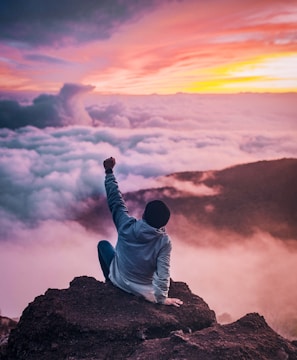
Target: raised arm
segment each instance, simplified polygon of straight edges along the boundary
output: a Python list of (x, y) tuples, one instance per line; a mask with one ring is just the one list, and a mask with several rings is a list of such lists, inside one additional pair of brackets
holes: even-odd
[(118, 185), (117, 181), (113, 173), (113, 169), (116, 163), (114, 158), (110, 157), (111, 158), (105, 159), (103, 163), (105, 170), (106, 175), (105, 180), (105, 187), (107, 196), (107, 200), (109, 208), (112, 214), (114, 223), (115, 223), (117, 230), (122, 225), (129, 221), (133, 219), (129, 216), (127, 207), (120, 191)]

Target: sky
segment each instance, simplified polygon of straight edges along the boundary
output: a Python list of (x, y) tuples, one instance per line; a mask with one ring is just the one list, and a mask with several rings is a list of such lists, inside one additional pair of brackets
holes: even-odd
[(31, 0), (17, 1), (0, 1), (0, 68), (1, 90), (14, 91), (57, 92), (63, 83), (76, 83), (95, 86), (95, 91), (102, 93), (141, 94), (173, 94), (177, 92), (206, 93), (228, 93), (252, 91), (261, 92), (280, 92), (297, 91), (297, 0), (245, 0), (240, 2), (232, 0), (150, 0), (146, 1), (132, 0), (110, 0), (95, 1), (63, 0), (58, 2)]
[[(191, 1), (65, 1), (0, 1), (0, 301), (0, 313), (11, 317), (20, 316), (29, 302), (49, 288), (66, 288), (74, 276), (87, 275), (104, 280), (99, 268), (96, 250), (97, 242), (105, 236), (115, 244), (116, 229), (107, 227), (105, 220), (98, 217), (98, 222), (104, 231), (90, 232), (76, 221), (74, 214), (88, 209), (94, 196), (105, 196), (102, 161), (111, 155), (117, 159), (116, 174), (123, 192), (168, 185), (162, 176), (179, 171), (210, 171), (244, 163), (285, 158), (297, 158), (297, 32), (297, 1), (234, 1), (229, 0)], [(254, 311), (264, 314), (273, 326), (289, 336), (293, 335), (282, 326), (289, 318), (297, 320), (296, 297), (296, 277), (297, 251), (294, 238), (287, 248), (281, 240), (259, 232), (248, 240), (231, 234), (219, 234), (210, 229), (200, 229), (196, 223), (188, 231), (195, 231), (206, 239), (229, 236), (229, 246), (224, 249), (184, 247), (183, 239), (173, 238), (172, 272), (174, 280), (184, 281), (219, 314), (228, 313), (234, 319)], [(208, 190), (187, 183), (187, 187), (197, 196), (209, 195)], [(287, 313), (279, 313), (280, 304)], [(276, 285), (281, 291), (275, 296)]]

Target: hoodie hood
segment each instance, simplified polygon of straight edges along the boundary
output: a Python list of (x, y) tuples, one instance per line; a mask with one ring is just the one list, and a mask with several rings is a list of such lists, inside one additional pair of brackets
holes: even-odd
[(165, 227), (159, 228), (160, 229), (155, 228), (150, 225), (143, 219), (142, 219), (135, 222), (134, 229), (135, 238), (139, 241), (143, 243), (144, 242), (158, 241), (166, 235)]

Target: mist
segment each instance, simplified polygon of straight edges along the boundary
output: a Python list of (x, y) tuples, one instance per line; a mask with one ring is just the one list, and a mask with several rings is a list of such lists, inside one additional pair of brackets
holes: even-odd
[(223, 236), (226, 240), (226, 246), (205, 246), (198, 248), (182, 241), (180, 238), (175, 240), (172, 259), (172, 275), (174, 280), (185, 281), (193, 292), (203, 298), (215, 312), (220, 323), (228, 323), (234, 321), (250, 312), (257, 312), (264, 316), (269, 325), (280, 334), (287, 338), (296, 339), (297, 310), (296, 306), (297, 286), (297, 246), (296, 241), (290, 241), (286, 243), (265, 233), (258, 233), (250, 238), (241, 238), (233, 234), (204, 231), (200, 234), (196, 228), (197, 236), (210, 237), (215, 243), (215, 238)]

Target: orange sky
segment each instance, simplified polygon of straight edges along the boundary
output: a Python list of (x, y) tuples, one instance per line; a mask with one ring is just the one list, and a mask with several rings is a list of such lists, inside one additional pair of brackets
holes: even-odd
[[(64, 9), (62, 0), (60, 19), (51, 18), (44, 13), (24, 12), (23, 17), (12, 19), (1, 26), (2, 32), (0, 39), (0, 89), (4, 91), (29, 90), (40, 92), (58, 91), (63, 83), (73, 83), (90, 84), (96, 86), (96, 91), (105, 93), (146, 94), (154, 93), (171, 94), (178, 92), (209, 93), (224, 93), (248, 91), (263, 92), (284, 92), (297, 90), (297, 1), (259, 0), (255, 1), (213, 0), (205, 2), (194, 0), (160, 1), (148, 8), (139, 8), (128, 18), (120, 19), (115, 7), (112, 12), (102, 6), (98, 11), (97, 18), (104, 15), (109, 21), (99, 29), (96, 18), (77, 18), (76, 9)], [(86, 15), (91, 10), (81, 3)], [(99, 35), (106, 30), (108, 34), (103, 38)], [(40, 32), (40, 36), (35, 38), (33, 32)], [(23, 34), (19, 32), (22, 28), (26, 29)], [(31, 32), (25, 27), (31, 25)], [(69, 18), (65, 19), (66, 10)], [(16, 10), (12, 5), (10, 11)]]

